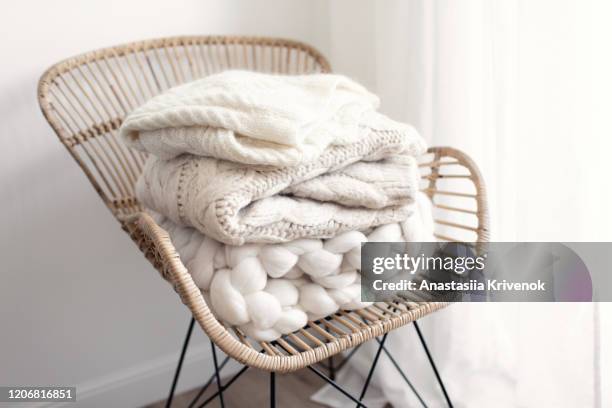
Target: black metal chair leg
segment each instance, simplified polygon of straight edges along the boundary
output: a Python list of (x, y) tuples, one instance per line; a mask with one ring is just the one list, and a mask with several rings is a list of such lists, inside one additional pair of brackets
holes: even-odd
[(350, 360), (357, 351), (363, 344), (362, 342), (361, 344), (360, 344), (352, 349), (344, 359), (336, 366), (334, 371), (337, 372), (339, 372), (342, 367)]
[(450, 408), (454, 408), (452, 403), (439, 373), (432, 357), (419, 327), (416, 321), (414, 321), (414, 326), (418, 335), (420, 341), (424, 349), (431, 366), (433, 370), (437, 380), (441, 388), (447, 403)]
[[(362, 401), (366, 394), (381, 354), (384, 351), (400, 374), (415, 394), (423, 406), (426, 407), (426, 405), (388, 350), (384, 345), (389, 333), (385, 333), (382, 339), (376, 338), (379, 346), (373, 361), (360, 395), (359, 400), (345, 390), (331, 378), (327, 376), (312, 366), (306, 367), (312, 371), (347, 397), (357, 404), (357, 407), (366, 407)], [(221, 383), (220, 370), (218, 363), (215, 344), (211, 341), (211, 348), (215, 370), (214, 376), (216, 380), (218, 389), (217, 392), (210, 397), (199, 406), (202, 407), (206, 405), (216, 397), (219, 398), (221, 408), (225, 408), (223, 395), (223, 391), (227, 388), (243, 373), (249, 368), (245, 365), (241, 371), (225, 386)], [(449, 407), (453, 408), (451, 400), (420, 329), (416, 321), (413, 323), (420, 341), (422, 345)], [(186, 352), (195, 322), (193, 317), (190, 322), (177, 367), (168, 399), (166, 404), (166, 408), (171, 406), (172, 401)], [(270, 372), (270, 407), (276, 408), (276, 384), (275, 372)], [(333, 361), (330, 361), (330, 375), (333, 375), (339, 367), (334, 367)], [(203, 387), (204, 391), (210, 382), (210, 379)], [(350, 358), (355, 351), (356, 347), (347, 357)], [(223, 363), (224, 366), (229, 359), (226, 358)], [(198, 397), (189, 406), (193, 406)]]
[(169, 395), (165, 407), (168, 408), (171, 406), (173, 399), (177, 383), (181, 372), (184, 359), (193, 330), (195, 321), (193, 316), (190, 321), (179, 359), (175, 372)]
[(249, 366), (243, 366), (243, 368), (219, 390), (209, 397), (201, 404), (197, 408), (202, 408), (209, 404), (210, 402), (219, 396), (221, 392), (225, 391), (227, 389), (245, 372), (249, 369)]
[(218, 394), (221, 407), (221, 408), (225, 408), (223, 394), (223, 387), (221, 381), (218, 364), (216, 352), (216, 347), (213, 341), (211, 339), (211, 346), (215, 371), (216, 380), (218, 389)]
[(275, 381), (275, 372), (270, 372), (270, 406), (271, 408), (275, 408), (276, 406), (276, 402)]
[(365, 405), (334, 381), (313, 366), (308, 366), (306, 367), (337, 390), (357, 404), (357, 407), (367, 408)]
[(336, 378), (336, 369), (334, 361), (334, 355), (333, 355), (328, 358), (329, 370), (329, 377), (333, 380), (337, 379)]
[[(209, 378), (206, 383), (202, 386), (196, 395), (192, 400), (188, 406), (188, 408), (190, 408), (194, 407), (204, 393), (216, 377), (215, 373), (213, 373)], [(220, 372), (229, 361), (230, 357), (226, 356), (224, 360), (219, 367)]]
[[(361, 402), (365, 396), (375, 369), (382, 351), (383, 347), (389, 333), (385, 333), (382, 339), (379, 343), (379, 347), (377, 351), (371, 367), (368, 373), (364, 386), (360, 395), (359, 400)], [(356, 406), (359, 408), (359, 405)]]
[[(423, 407), (426, 408), (428, 407), (414, 386), (408, 378), (401, 368), (398, 363), (384, 344), (382, 347), (385, 353), (400, 375), (404, 380), (409, 387), (413, 392)], [(376, 337), (377, 342), (380, 344), (381, 340)]]

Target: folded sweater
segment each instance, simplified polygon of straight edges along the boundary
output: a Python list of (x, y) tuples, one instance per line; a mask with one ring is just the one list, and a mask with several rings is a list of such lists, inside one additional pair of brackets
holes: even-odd
[[(163, 159), (170, 159), (183, 153), (221, 158), (230, 161), (259, 165), (290, 166), (312, 161), (332, 144), (350, 144), (362, 138), (380, 117), (371, 118), (379, 104), (379, 99), (360, 85), (341, 75), (324, 74), (295, 76), (274, 75), (243, 71), (227, 71), (179, 86), (153, 98), (127, 116), (120, 130), (121, 135), (129, 146), (151, 153)], [(393, 127), (414, 133), (411, 126), (395, 123)]]
[(327, 148), (317, 160), (297, 166), (280, 168), (260, 168), (213, 158), (185, 155), (169, 160), (150, 157), (136, 186), (137, 198), (147, 207), (164, 215), (179, 225), (191, 226), (210, 237), (227, 244), (240, 245), (249, 242), (285, 242), (300, 238), (329, 238), (340, 232), (365, 229), (374, 226), (404, 221), (413, 211), (408, 204), (412, 203), (418, 190), (418, 168), (415, 159), (404, 150), (405, 138), (401, 133), (373, 133), (357, 144)]

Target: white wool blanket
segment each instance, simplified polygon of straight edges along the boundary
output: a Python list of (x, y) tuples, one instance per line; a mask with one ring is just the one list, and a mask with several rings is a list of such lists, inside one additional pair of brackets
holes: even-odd
[(129, 146), (151, 153), (163, 159), (169, 159), (184, 153), (221, 158), (230, 161), (257, 165), (290, 166), (314, 160), (331, 144), (342, 145), (355, 143), (371, 132), (371, 127), (379, 126), (400, 131), (410, 136), (414, 144), (421, 141), (410, 126), (385, 120), (376, 112), (380, 100), (357, 83), (341, 75), (323, 74), (297, 76), (293, 75), (274, 75), (244, 71), (226, 71), (181, 85), (153, 98), (127, 116), (119, 132)]
[(364, 231), (347, 231), (327, 240), (315, 239), (302, 239), (280, 244), (248, 244), (240, 246), (225, 245), (204, 235), (192, 228), (179, 226), (161, 215), (155, 215), (161, 226), (167, 230), (184, 263), (214, 314), (228, 325), (236, 326), (255, 340), (271, 341), (301, 328), (310, 320), (315, 320), (342, 310), (356, 310), (371, 304), (360, 300), (361, 291), (360, 280), (361, 245), (365, 242), (387, 242), (404, 241), (423, 242), (434, 241), (430, 200), (422, 193), (418, 193), (416, 202), (410, 216), (403, 222), (384, 225)]

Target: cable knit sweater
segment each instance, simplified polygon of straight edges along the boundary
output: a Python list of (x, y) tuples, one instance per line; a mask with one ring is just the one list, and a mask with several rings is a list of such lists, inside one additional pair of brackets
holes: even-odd
[(340, 232), (365, 229), (374, 226), (404, 221), (413, 211), (408, 205), (413, 202), (418, 188), (418, 169), (414, 157), (405, 154), (399, 155), (393, 152), (401, 149), (403, 137), (399, 134), (381, 134), (373, 133), (358, 146), (335, 146), (329, 149), (314, 162), (287, 168), (259, 168), (212, 158), (185, 155), (167, 161), (154, 157), (149, 159), (137, 184), (137, 197), (145, 206), (163, 214), (179, 225), (191, 226), (210, 237), (227, 244), (240, 245), (249, 242), (285, 242), (300, 238), (329, 238)]

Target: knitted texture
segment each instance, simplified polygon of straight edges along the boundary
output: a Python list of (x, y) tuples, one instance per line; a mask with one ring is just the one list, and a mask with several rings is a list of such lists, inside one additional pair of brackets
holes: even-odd
[(149, 159), (136, 186), (137, 197), (147, 207), (166, 216), (176, 223), (193, 227), (212, 238), (228, 244), (237, 245), (252, 242), (284, 242), (301, 238), (329, 238), (340, 232), (365, 229), (374, 226), (403, 221), (413, 211), (409, 205), (414, 199), (418, 186), (418, 169), (412, 152), (406, 151), (406, 146), (410, 147), (409, 137), (401, 132), (372, 131), (359, 142), (348, 145), (335, 145), (328, 148), (314, 161), (296, 166), (281, 168), (257, 167), (206, 157), (184, 155), (167, 161), (153, 157)]
[(378, 98), (344, 76), (331, 75), (283, 76), (237, 71), (229, 71), (174, 88), (154, 98), (128, 116), (121, 129), (122, 136), (133, 146), (152, 153), (136, 186), (136, 196), (145, 206), (163, 214), (178, 224), (191, 226), (219, 241), (235, 245), (251, 242), (282, 242), (302, 238), (330, 238), (336, 233), (402, 221), (411, 213), (407, 205), (413, 201), (418, 182), (415, 158), (426, 150), (425, 142), (411, 126), (395, 122), (376, 112)]
[[(170, 159), (183, 153), (215, 157), (235, 162), (276, 166), (291, 166), (314, 160), (331, 144), (351, 144), (365, 136), (380, 118), (372, 119), (380, 101), (360, 85), (343, 76), (327, 74), (296, 76), (274, 75), (242, 71), (227, 71), (179, 86), (153, 98), (127, 116), (120, 130), (120, 134), (129, 146), (151, 153), (163, 159)], [(415, 135), (415, 131), (409, 126), (387, 120), (382, 126)]]
[(360, 300), (361, 291), (360, 282), (361, 245), (365, 242), (395, 242), (399, 241), (420, 242), (434, 241), (430, 202), (426, 195), (420, 192), (409, 216), (404, 222), (388, 224), (364, 231), (346, 231), (328, 240), (314, 239), (301, 239), (281, 244), (248, 244), (240, 246), (225, 245), (208, 237), (189, 227), (180, 227), (163, 216), (155, 215), (161, 226), (167, 230), (184, 263), (214, 314), (229, 325), (236, 326), (255, 340), (272, 341), (281, 336), (302, 328), (308, 320), (315, 320), (342, 310), (360, 309), (371, 304)]

